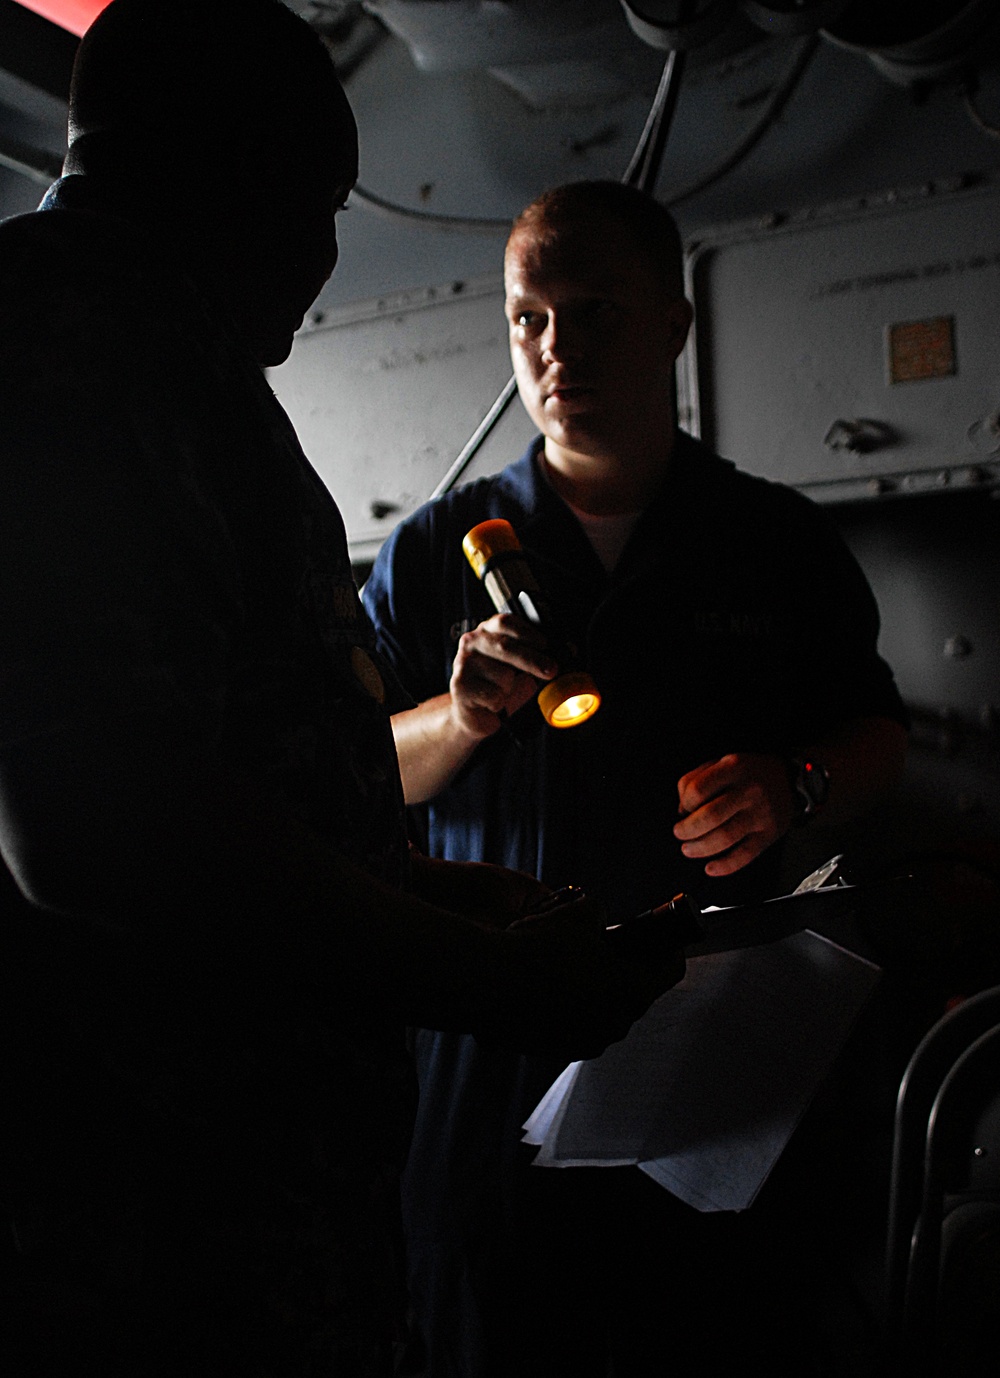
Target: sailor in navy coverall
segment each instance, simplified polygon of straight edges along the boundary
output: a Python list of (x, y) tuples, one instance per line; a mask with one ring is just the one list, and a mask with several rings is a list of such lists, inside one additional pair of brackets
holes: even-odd
[[(893, 781), (903, 752), (905, 716), (888, 667), (877, 655), (878, 613), (863, 575), (822, 512), (794, 491), (740, 472), (675, 427), (670, 379), (690, 318), (680, 287), (679, 249), (669, 216), (638, 193), (610, 184), (580, 184), (543, 196), (515, 224), (506, 259), (511, 348), (523, 401), (542, 433), (520, 461), (416, 511), (385, 543), (363, 594), (384, 653), (419, 707), (393, 718), (407, 802), (417, 805), (432, 856), (501, 862), (557, 886), (573, 882), (600, 896), (619, 921), (686, 888), (704, 904), (745, 901), (775, 893), (781, 839), (800, 813), (795, 761), (814, 757), (829, 778), (829, 814), (848, 817)], [(733, 1222), (696, 1216), (632, 1170), (526, 1171), (519, 1127), (561, 1067), (546, 1059), (510, 1057), (473, 1039), (421, 1032), (417, 1039), (422, 1098), (406, 1183), (411, 1285), (429, 1345), (433, 1377), (540, 1371), (603, 1374), (610, 1349), (618, 1373), (683, 1372), (685, 1315), (694, 1335), (704, 1277), (740, 1244), (718, 1232)], [(508, 519), (604, 698), (597, 716), (568, 732), (547, 728), (532, 698), (556, 667), (534, 630), (497, 614), (461, 551), (464, 533), (490, 517)], [(675, 1287), (678, 1247), (692, 1292), (674, 1305), (651, 1303), (657, 1288)], [(777, 1227), (746, 1247), (747, 1272), (759, 1272)], [(654, 1270), (636, 1265), (644, 1251), (671, 1256)], [(701, 1332), (690, 1362), (712, 1363)]]

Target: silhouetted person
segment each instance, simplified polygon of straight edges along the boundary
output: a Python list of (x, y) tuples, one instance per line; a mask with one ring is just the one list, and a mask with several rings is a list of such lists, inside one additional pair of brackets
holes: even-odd
[(406, 1150), (414, 1096), (404, 1024), (473, 1030), (500, 1043), (587, 1052), (617, 1036), (679, 969), (644, 973), (609, 956), (596, 904), (505, 930), (544, 892), (534, 880), (487, 867), (456, 867), (409, 856), (387, 708), (397, 690), (356, 596), (339, 511), (307, 463), (259, 368), (285, 359), (302, 315), (337, 261), (335, 217), (356, 177), (356, 128), (324, 47), (279, 0), (114, 0), (83, 41), (73, 83), (67, 172), (35, 213), (0, 226), (0, 444), (0, 841), (4, 862), (2, 1199), (11, 1240), (4, 1258), (6, 1372), (192, 1378), (383, 1374), (400, 1301), (394, 1267), (397, 1172)]

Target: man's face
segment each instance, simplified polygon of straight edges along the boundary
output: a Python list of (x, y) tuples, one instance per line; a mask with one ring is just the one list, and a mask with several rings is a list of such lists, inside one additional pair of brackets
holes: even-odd
[(283, 363), (291, 350), (293, 335), (336, 265), (338, 255), (336, 215), (342, 209), (357, 176), (357, 140), (353, 120), (345, 106), (336, 120), (275, 136), (271, 144), (258, 142), (238, 165), (222, 232), (224, 250), (216, 266), (229, 282), (229, 303), (258, 362), (268, 366)]
[(258, 362), (271, 367), (284, 361), (291, 350), (293, 335), (301, 325), (307, 311), (334, 270), (338, 256), (336, 215), (343, 207), (354, 181), (345, 179), (334, 184), (327, 198), (312, 198), (307, 205), (297, 199), (283, 206), (279, 213), (267, 215), (259, 225), (260, 235), (254, 246), (255, 282), (249, 293), (256, 306), (256, 321), (247, 321)]
[(515, 232), (508, 246), (505, 262), (506, 310), (513, 367), (524, 406), (550, 446), (578, 455), (627, 459), (635, 444), (672, 427), (673, 366), (683, 344), (691, 317), (687, 301), (672, 295), (646, 254), (634, 243), (627, 228), (611, 217), (597, 216), (591, 223), (552, 235), (527, 227)]

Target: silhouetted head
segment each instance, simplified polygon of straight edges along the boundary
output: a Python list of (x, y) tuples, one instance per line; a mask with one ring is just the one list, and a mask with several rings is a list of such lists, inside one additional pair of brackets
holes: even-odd
[(357, 176), (357, 134), (354, 119), (325, 47), (307, 25), (278, 0), (113, 0), (84, 36), (74, 68), (66, 174), (85, 174), (98, 189), (100, 200), (123, 215), (161, 229), (204, 289), (226, 306), (261, 363), (275, 364), (287, 356), (293, 331), (337, 262), (335, 216)]

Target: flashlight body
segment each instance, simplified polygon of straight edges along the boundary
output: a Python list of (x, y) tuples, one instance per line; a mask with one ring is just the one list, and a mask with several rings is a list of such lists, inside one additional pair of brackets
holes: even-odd
[(579, 667), (579, 653), (566, 636), (535, 577), (511, 524), (501, 518), (480, 523), (466, 534), (462, 548), (498, 612), (520, 616), (543, 631), (550, 651), (561, 669), (558, 678), (543, 686), (537, 697), (540, 709), (548, 724), (557, 727), (569, 727), (584, 722), (596, 712), (600, 704), (600, 694), (588, 673)]
[(548, 631), (552, 630), (554, 621), (553, 614), (521, 550), (500, 551), (490, 559), (481, 580), (498, 612), (521, 615), (528, 621)]

